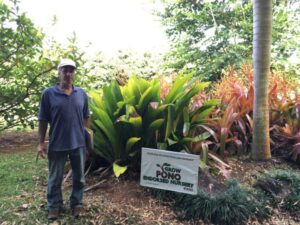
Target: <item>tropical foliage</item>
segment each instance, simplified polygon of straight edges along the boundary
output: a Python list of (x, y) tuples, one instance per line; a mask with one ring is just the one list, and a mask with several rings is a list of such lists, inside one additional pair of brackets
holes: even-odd
[[(215, 196), (199, 188), (196, 196), (162, 190), (152, 189), (150, 192), (158, 198), (169, 202), (174, 209), (178, 216), (184, 219), (201, 219), (206, 222), (211, 222), (214, 224), (247, 224), (250, 218), (254, 216), (260, 220), (263, 220), (269, 217), (280, 209), (284, 212), (297, 213), (299, 212), (300, 204), (300, 190), (299, 192), (300, 177), (298, 172), (290, 171), (275, 170), (261, 175), (253, 186), (247, 188), (241, 185), (235, 180), (228, 181), (224, 190)], [(261, 181), (266, 182), (267, 185), (258, 185)], [(274, 207), (278, 209), (273, 211)], [(267, 182), (270, 181), (271, 185)]]
[[(231, 67), (225, 72), (222, 79), (212, 85), (210, 93), (203, 91), (209, 83), (202, 83), (192, 78), (192, 74), (175, 76), (164, 79), (153, 79), (149, 81), (134, 76), (122, 87), (115, 81), (98, 91), (91, 91), (92, 128), (95, 132), (95, 151), (109, 162), (121, 166), (131, 166), (137, 169), (139, 160), (141, 147), (145, 147), (187, 152), (201, 155), (201, 162), (218, 169), (226, 177), (228, 165), (218, 158), (216, 154), (224, 158), (228, 156), (250, 154), (253, 135), (253, 100), (254, 90), (252, 65), (243, 65), (242, 69), (238, 70)], [(295, 161), (299, 160), (299, 94), (295, 88), (295, 83), (279, 72), (270, 75), (269, 95), (271, 136), (273, 153), (279, 154), (279, 149), (284, 146), (287, 152), (280, 152), (280, 154), (290, 155)], [(220, 99), (220, 105), (218, 100), (213, 99)]]
[(162, 55), (154, 53), (147, 52), (143, 53), (139, 53), (131, 50), (119, 50), (115, 55), (109, 57), (100, 52), (91, 58), (84, 66), (88, 71), (81, 79), (80, 84), (88, 89), (97, 89), (101, 88), (105, 85), (109, 84), (112, 80), (116, 80), (121, 85), (126, 85), (128, 78), (135, 74), (139, 77), (149, 78), (160, 73), (161, 67)]
[[(0, 61), (0, 131), (9, 128), (17, 126), (31, 126), (32, 128), (35, 126), (36, 116), (38, 109), (39, 100), (41, 92), (45, 87), (55, 84), (57, 79), (57, 74), (54, 72), (57, 64), (61, 57), (73, 57), (79, 64), (83, 63), (82, 58), (82, 54), (76, 46), (76, 41), (74, 38), (70, 39), (70, 44), (64, 49), (53, 40), (49, 40), (47, 49), (42, 45), (45, 40), (45, 36), (33, 23), (25, 14), (19, 11), (18, 1), (11, 1), (9, 6), (0, 1), (0, 17), (1, 21), (0, 32), (1, 36), (0, 43), (1, 50)], [(81, 73), (79, 72), (79, 78)]]
[(191, 81), (192, 74), (178, 76), (164, 99), (160, 99), (160, 83), (157, 78), (150, 81), (140, 78), (132, 77), (125, 86), (119, 86), (114, 80), (110, 85), (106, 86), (100, 91), (94, 91), (90, 92), (91, 100), (90, 106), (92, 111), (92, 128), (95, 133), (95, 152), (112, 164), (117, 164), (121, 166), (136, 165), (139, 159), (141, 147), (165, 149), (176, 151), (184, 150), (189, 152), (193, 152), (195, 148), (190, 148), (189, 143), (198, 142), (203, 141), (211, 135), (207, 132), (195, 136), (194, 132), (213, 108), (219, 102), (214, 100), (205, 102), (201, 107), (191, 110), (189, 108), (192, 97), (203, 90), (209, 84)]
[[(290, 171), (289, 170), (283, 171), (285, 170), (275, 170), (277, 171), (270, 172), (263, 174), (264, 179), (265, 178), (270, 178), (276, 180), (274, 181), (280, 184), (276, 186), (280, 187), (276, 189), (282, 189), (279, 191), (277, 191), (277, 193), (283, 195), (283, 200), (282, 198), (279, 202), (274, 195), (274, 192), (273, 194), (269, 192), (268, 194), (270, 194), (274, 203), (284, 210), (291, 212), (295, 212), (296, 213), (300, 211), (300, 178), (299, 173)], [(287, 193), (282, 193), (282, 192), (286, 192)], [(269, 189), (269, 191), (271, 190), (273, 189)]]
[[(76, 84), (89, 91), (91, 115), (91, 127), (94, 132), (94, 154), (104, 158), (112, 167), (117, 178), (128, 170), (139, 170), (141, 148), (144, 147), (186, 152), (201, 155), (199, 166), (227, 177), (229, 166), (226, 162), (226, 156), (250, 154), (253, 137), (254, 97), (258, 89), (254, 84), (253, 66), (242, 64), (251, 58), (253, 48), (252, 41), (253, 6), (250, 0), (235, 1), (231, 0), (220, 1), (214, 0), (197, 1), (175, 0), (163, 0), (164, 10), (160, 15), (168, 35), (173, 41), (172, 49), (166, 57), (166, 68), (185, 72), (160, 75), (160, 57), (146, 53), (141, 57), (136, 57), (137, 53), (121, 51), (113, 58), (109, 60), (100, 54), (87, 63), (82, 52), (77, 46), (75, 35), (69, 39), (69, 43), (65, 48), (54, 40), (45, 36), (19, 8), (17, 0), (8, 0), (9, 6), (0, 0), (0, 48), (0, 131), (16, 126), (35, 126), (36, 115), (41, 91), (46, 87), (55, 84), (57, 77), (56, 66), (59, 59), (63, 57), (73, 58), (78, 65)], [(269, 86), (266, 90), (270, 129), (264, 133), (270, 133), (272, 154), (288, 156), (296, 162), (300, 164), (300, 119), (299, 64), (289, 61), (299, 55), (299, 8), (299, 1), (291, 0), (278, 1), (273, 0), (273, 19), (272, 54), (273, 60), (270, 67)], [(262, 175), (262, 179), (285, 188), (280, 199), (269, 188), (263, 188), (257, 183), (255, 189), (242, 187), (237, 181), (232, 181), (225, 185), (222, 194), (212, 195), (203, 190), (199, 189), (196, 196), (160, 191), (156, 192), (168, 200), (181, 218), (201, 219), (218, 224), (246, 223), (251, 217), (264, 218), (270, 216), (272, 208), (298, 213), (300, 209), (300, 181), (299, 174), (279, 171)], [(200, 82), (199, 76), (205, 80), (216, 81), (211, 85), (207, 82)], [(285, 71), (283, 75), (275, 71)]]
[[(211, 132), (213, 139), (214, 148), (211, 149), (225, 155), (242, 154), (250, 152), (253, 130), (253, 94), (254, 96), (253, 70), (250, 65), (243, 65), (240, 71), (231, 67), (225, 72), (221, 80), (213, 84), (213, 90), (212, 97), (221, 100), (220, 108), (213, 112), (211, 120), (207, 120), (206, 125), (201, 127)], [(299, 156), (298, 144), (299, 142), (299, 114), (300, 94), (296, 84), (285, 75), (280, 73), (271, 73), (268, 91), (270, 109), (269, 113), (270, 117), (270, 130), (273, 153), (278, 153), (279, 149), (289, 149), (288, 154), (293, 154), (295, 162)], [(294, 150), (291, 152), (292, 147)]]
[[(244, 63), (251, 60), (252, 54), (253, 32), (253, 1), (247, 0), (238, 1), (232, 0), (221, 1), (215, 0), (196, 1), (174, 0), (162, 0), (163, 10), (157, 14), (161, 16), (162, 23), (166, 29), (166, 33), (172, 42), (172, 46), (170, 51), (166, 58), (166, 64), (170, 67), (179, 70), (185, 67), (197, 71), (197, 75), (204, 79), (212, 80), (216, 80), (221, 76), (221, 71), (230, 65), (234, 65), (238, 67)], [(295, 58), (300, 56), (299, 39), (300, 32), (299, 21), (299, 1), (289, 0), (279, 1), (273, 0), (273, 19), (272, 42), (272, 68), (283, 70), (294, 76), (300, 72), (296, 71), (300, 61), (292, 63), (291, 57)]]
[(232, 180), (226, 183), (226, 189), (216, 196), (210, 194), (199, 188), (197, 195), (191, 195), (161, 190), (152, 190), (152, 194), (165, 201), (169, 201), (171, 205), (175, 210), (179, 217), (183, 219), (192, 218), (196, 220), (201, 219), (206, 222), (211, 222), (214, 224), (246, 224), (249, 218), (255, 216), (258, 218), (263, 219), (268, 218), (270, 215), (269, 202), (262, 192), (242, 187), (236, 180)]

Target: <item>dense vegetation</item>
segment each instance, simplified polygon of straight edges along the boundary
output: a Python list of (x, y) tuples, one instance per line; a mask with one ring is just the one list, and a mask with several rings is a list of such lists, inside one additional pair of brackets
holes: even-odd
[[(171, 67), (178, 70), (185, 67), (196, 71), (198, 76), (206, 80), (217, 80), (221, 75), (222, 70), (231, 65), (240, 66), (246, 62), (250, 62), (252, 58), (253, 28), (253, 1), (247, 0), (238, 1), (232, 0), (219, 1), (219, 0), (200, 1), (170, 0), (163, 0), (164, 9), (159, 14), (166, 29), (167, 34), (172, 41), (172, 45), (171, 50), (166, 57), (166, 63)], [(299, 57), (300, 53), (300, 46), (299, 37), (300, 33), (299, 24), (300, 19), (298, 15), (300, 10), (299, 1), (289, 0), (279, 1), (273, 0), (273, 18), (272, 41), (272, 68), (284, 70), (287, 73), (291, 73), (292, 76), (299, 73), (296, 65), (291, 63), (291, 55)]]
[[(250, 153), (253, 133), (253, 100), (254, 92), (253, 71), (251, 65), (244, 65), (241, 70), (230, 68), (224, 73), (224, 77), (207, 89), (208, 83), (198, 83), (191, 79), (191, 74), (184, 76), (178, 75), (168, 82), (164, 79), (147, 81), (143, 79), (131, 78), (125, 86), (121, 86), (114, 82), (106, 86), (102, 90), (90, 92), (92, 116), (91, 120), (93, 129), (95, 133), (95, 152), (106, 159), (111, 164), (137, 169), (141, 147), (146, 147), (179, 151), (184, 150), (189, 153), (200, 154), (203, 163), (218, 167), (223, 173), (219, 160), (215, 160), (215, 154), (223, 158), (236, 155), (246, 155)], [(289, 80), (285, 75), (278, 73), (271, 74), (269, 89), (270, 121), (270, 131), (272, 143), (273, 154), (279, 154), (290, 157), (297, 163), (300, 158), (299, 142), (300, 122), (300, 100), (296, 90), (297, 84)]]
[(1, 21), (0, 34), (1, 34), (0, 45), (1, 49), (0, 60), (0, 131), (13, 127), (20, 126), (24, 127), (29, 126), (34, 127), (36, 123), (36, 118), (41, 91), (46, 87), (56, 83), (56, 66), (61, 57), (70, 57), (75, 59), (79, 64), (82, 63), (82, 54), (75, 44), (75, 39), (70, 39), (69, 46), (64, 48), (59, 45), (53, 40), (48, 41), (48, 48), (43, 45), (46, 39), (45, 35), (42, 33), (24, 13), (20, 12), (17, 1), (12, 1), (7, 5), (0, 1), (0, 15)]
[[(116, 176), (139, 169), (141, 146), (176, 151), (183, 151), (201, 156), (200, 167), (205, 171), (216, 171), (226, 177), (226, 159), (230, 156), (249, 156), (253, 138), (254, 99), (255, 93), (254, 74), (251, 62), (253, 35), (253, 10), (252, 1), (245, 0), (237, 2), (232, 0), (220, 1), (169, 1), (163, 1), (164, 9), (160, 14), (168, 36), (173, 40), (172, 49), (165, 57), (164, 65), (160, 63), (160, 58), (147, 52), (139, 59), (135, 53), (121, 51), (114, 59), (107, 59), (101, 53), (90, 60), (86, 59), (82, 50), (77, 47), (75, 36), (70, 38), (68, 46), (63, 47), (50, 38), (45, 36), (19, 8), (17, 1), (9, 1), (9, 5), (0, 1), (1, 36), (0, 43), (0, 131), (17, 126), (35, 126), (40, 94), (44, 88), (54, 84), (57, 79), (56, 64), (61, 57), (72, 57), (78, 64), (77, 78), (76, 83), (87, 90), (90, 98), (91, 120), (91, 127), (94, 133), (94, 159), (100, 157), (111, 165)], [(300, 103), (298, 62), (294, 63), (290, 59), (299, 57), (300, 42), (299, 9), (300, 2), (291, 0), (279, 1), (274, 0), (271, 74), (268, 79), (268, 111), (272, 154), (287, 157), (300, 164)], [(299, 212), (299, 175), (276, 172), (265, 175), (265, 179), (281, 180), (291, 191), (280, 204), (271, 193), (249, 190), (232, 181), (227, 185), (227, 191), (217, 197), (212, 196), (199, 189), (197, 197), (192, 199), (188, 196), (169, 193), (159, 193), (172, 200), (175, 209), (183, 213), (182, 218), (199, 218), (221, 224), (228, 224), (246, 221), (252, 216), (265, 217), (269, 215), (268, 207), (272, 204), (277, 204), (286, 210), (293, 212)], [(256, 211), (258, 204), (262, 211)], [(265, 201), (259, 202), (260, 197)]]

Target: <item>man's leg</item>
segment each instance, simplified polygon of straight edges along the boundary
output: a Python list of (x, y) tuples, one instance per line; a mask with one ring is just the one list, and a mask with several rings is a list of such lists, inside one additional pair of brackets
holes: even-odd
[(60, 209), (63, 205), (62, 191), (61, 189), (63, 177), (65, 163), (67, 158), (67, 151), (57, 152), (53, 151), (49, 151), (48, 154), (48, 166), (49, 170), (48, 187), (47, 195), (49, 214), (51, 210), (60, 210)]
[(69, 154), (72, 170), (72, 192), (70, 198), (70, 204), (71, 208), (78, 207), (82, 207), (82, 203), (84, 187), (85, 183), (84, 171), (85, 163), (85, 156), (86, 152), (85, 148), (81, 147), (82, 148), (75, 149), (71, 151), (70, 156)]

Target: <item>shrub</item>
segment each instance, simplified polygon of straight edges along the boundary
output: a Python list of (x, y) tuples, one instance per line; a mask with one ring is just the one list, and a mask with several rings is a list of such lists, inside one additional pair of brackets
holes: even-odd
[(268, 217), (270, 213), (267, 204), (267, 199), (263, 196), (261, 192), (244, 188), (242, 188), (236, 180), (230, 180), (227, 185), (227, 190), (218, 196), (213, 196), (201, 189), (198, 189), (197, 195), (191, 195), (161, 190), (157, 190), (151, 189), (151, 193), (158, 198), (169, 201), (173, 206), (179, 217), (186, 219), (200, 219), (211, 222), (215, 224), (245, 224), (250, 217), (255, 215), (262, 219)]
[[(252, 136), (252, 118), (254, 91), (253, 78), (253, 70), (251, 65), (243, 65), (240, 71), (230, 67), (226, 70), (221, 80), (213, 85), (212, 90), (212, 97), (221, 99), (221, 103), (219, 108), (213, 115), (211, 121), (208, 122), (208, 126), (215, 132), (214, 139), (215, 144), (214, 149), (222, 155), (245, 153), (249, 152), (251, 148)], [(291, 149), (288, 154), (295, 160), (300, 160), (300, 150), (299, 146), (300, 128), (299, 120), (300, 116), (299, 111), (300, 97), (296, 83), (288, 79), (285, 75), (278, 72), (272, 72), (270, 77), (269, 88), (270, 123), (271, 141), (273, 148), (273, 152), (278, 148), (286, 148)]]
[(189, 109), (191, 98), (203, 90), (210, 83), (205, 83), (195, 82), (192, 78), (193, 74), (178, 76), (166, 94), (164, 99), (160, 100), (160, 83), (156, 78), (149, 81), (142, 78), (138, 79), (134, 76), (130, 79), (127, 84), (121, 87), (115, 81), (105, 87), (99, 91), (91, 91), (89, 94), (91, 98), (90, 107), (92, 112), (91, 121), (91, 126), (95, 134), (95, 153), (104, 158), (116, 168), (121, 169), (119, 166), (123, 167), (123, 172), (125, 172), (128, 166), (135, 168), (139, 165), (140, 153), (141, 147), (157, 148), (178, 151), (184, 149), (189, 152), (193, 152), (189, 145), (192, 142), (201, 142), (211, 135), (206, 132), (195, 136), (193, 132), (218, 102), (215, 100), (206, 101), (202, 106), (192, 110)]
[(282, 190), (286, 192), (288, 191), (286, 189), (290, 188), (290, 192), (282, 199), (275, 201), (275, 198), (274, 200), (277, 204), (279, 206), (283, 209), (289, 212), (300, 212), (300, 174), (297, 172), (289, 171), (278, 170), (264, 174), (265, 177), (270, 177), (276, 180), (282, 184), (284, 189), (286, 190)]

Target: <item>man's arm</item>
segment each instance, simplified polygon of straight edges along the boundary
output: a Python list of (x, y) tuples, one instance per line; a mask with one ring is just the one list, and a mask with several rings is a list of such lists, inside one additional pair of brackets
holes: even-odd
[(42, 156), (40, 157), (45, 158), (46, 152), (45, 138), (47, 130), (48, 125), (48, 121), (39, 120), (41, 121), (39, 121), (38, 138), (38, 147), (37, 145), (38, 156)]
[(85, 129), (86, 128), (89, 128), (89, 118), (84, 118), (84, 122), (83, 120), (84, 124)]

